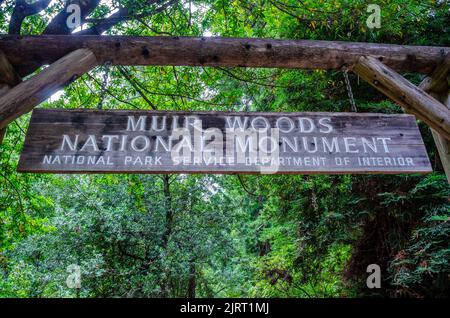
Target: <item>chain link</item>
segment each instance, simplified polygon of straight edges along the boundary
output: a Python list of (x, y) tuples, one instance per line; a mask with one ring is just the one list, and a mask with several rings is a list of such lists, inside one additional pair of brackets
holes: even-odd
[(103, 80), (100, 85), (100, 89), (99, 100), (97, 107), (98, 109), (102, 109), (103, 105), (104, 98), (106, 93), (106, 87), (108, 83), (109, 76), (111, 63), (110, 61), (106, 61), (103, 66)]
[(353, 94), (351, 86), (349, 79), (348, 73), (348, 69), (347, 67), (343, 67), (343, 73), (346, 86), (348, 95), (350, 101), (351, 107), (352, 112), (357, 112), (357, 109)]

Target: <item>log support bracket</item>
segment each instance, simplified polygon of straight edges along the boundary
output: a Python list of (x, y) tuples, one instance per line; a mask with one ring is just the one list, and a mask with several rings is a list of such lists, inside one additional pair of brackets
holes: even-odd
[(449, 89), (447, 77), (450, 69), (450, 54), (447, 55), (443, 63), (436, 68), (432, 76), (427, 78), (417, 87), (402, 76), (375, 58), (370, 56), (362, 56), (359, 60), (353, 67), (353, 72), (357, 74), (371, 85), (404, 108), (406, 112), (414, 115), (419, 119), (426, 123), (432, 130), (433, 134), (447, 178), (450, 184), (450, 161), (449, 144), (450, 136), (450, 110)]
[(8, 124), (22, 115), (30, 111), (36, 106), (48, 98), (55, 92), (82, 75), (97, 65), (97, 59), (90, 49), (78, 49), (68, 54), (55, 62), (33, 77), (19, 84), (5, 93), (4, 95), (0, 96), (0, 129), (5, 128)]
[(353, 68), (353, 72), (357, 74), (375, 88), (389, 97), (405, 109), (406, 112), (416, 115), (417, 118), (423, 121), (446, 138), (450, 140), (450, 110), (439, 101), (410, 82), (402, 76), (382, 63), (378, 59), (368, 56), (362, 56)]
[[(443, 63), (437, 67), (431, 76), (425, 78), (418, 87), (427, 92), (447, 107), (450, 112), (450, 55), (448, 53)], [(450, 185), (450, 139), (446, 138), (442, 135), (438, 133), (433, 129), (431, 129), (441, 162), (449, 183)]]

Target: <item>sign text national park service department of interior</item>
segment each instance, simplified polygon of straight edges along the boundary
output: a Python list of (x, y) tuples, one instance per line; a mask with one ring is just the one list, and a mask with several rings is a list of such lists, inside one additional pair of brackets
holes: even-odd
[(255, 113), (139, 111), (113, 110), (115, 111), (78, 109), (72, 110), (50, 109), (38, 109), (33, 112), (18, 170), (24, 172), (81, 173), (281, 173), (311, 174), (324, 173), (328, 174), (347, 173), (426, 173), (431, 171), (429, 160), (414, 116), (408, 115), (363, 114), (349, 113)]

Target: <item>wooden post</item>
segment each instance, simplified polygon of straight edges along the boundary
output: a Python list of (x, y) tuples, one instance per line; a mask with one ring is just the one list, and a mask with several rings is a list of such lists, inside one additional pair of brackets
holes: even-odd
[(56, 91), (91, 69), (98, 64), (95, 55), (88, 49), (78, 49), (55, 62), (38, 74), (14, 87), (4, 95), (0, 97), (0, 130), (20, 116), (30, 111), (37, 105), (51, 96)]
[(392, 99), (404, 108), (408, 112), (415, 115), (447, 139), (450, 139), (450, 110), (444, 105), (433, 97), (428, 94), (385, 65), (375, 58), (368, 56), (362, 56), (357, 64), (353, 67), (353, 71), (377, 89)]
[[(419, 86), (419, 87), (444, 104), (450, 111), (450, 97), (449, 86), (450, 86), (448, 77), (450, 72), (450, 54), (447, 55), (443, 63), (437, 67), (431, 76), (425, 78)], [(431, 129), (432, 133), (439, 155), (441, 162), (449, 183), (450, 185), (450, 140), (437, 133), (435, 130)]]
[[(6, 93), (12, 87), (16, 85), (21, 82), (21, 79), (15, 71), (11, 64), (9, 62), (3, 51), (0, 50), (0, 96)], [(2, 144), (6, 131), (6, 127), (1, 129), (0, 130), (0, 145)]]

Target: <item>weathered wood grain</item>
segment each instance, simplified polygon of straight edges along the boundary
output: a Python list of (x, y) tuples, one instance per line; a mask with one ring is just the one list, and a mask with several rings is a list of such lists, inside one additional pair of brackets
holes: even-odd
[(408, 112), (415, 115), (446, 138), (450, 140), (450, 110), (440, 102), (425, 92), (385, 65), (377, 59), (369, 56), (362, 56), (352, 70), (371, 85), (392, 99), (404, 108)]
[(241, 38), (159, 37), (109, 36), (44, 35), (38, 36), (20, 36), (2, 35), (0, 39), (0, 50), (4, 50), (13, 65), (22, 76), (29, 74), (42, 64), (50, 64), (65, 55), (80, 48), (88, 48), (97, 56), (98, 62), (102, 64), (108, 61), (118, 65), (156, 65), (234, 67), (259, 67), (313, 69), (337, 69), (355, 64), (360, 56), (371, 56), (377, 58), (396, 71), (409, 72), (430, 73), (442, 60), (445, 55), (450, 51), (450, 47), (434, 47), (335, 41), (287, 40)]
[[(217, 158), (231, 159), (226, 150), (233, 149), (234, 163), (206, 161), (206, 150), (199, 151), (200, 159), (196, 164), (190, 152), (191, 162), (184, 165), (176, 164), (170, 151), (164, 150), (159, 140), (169, 143), (169, 137), (173, 136), (172, 151), (183, 138), (173, 135), (173, 123), (177, 122), (179, 127), (184, 127), (187, 118), (194, 116), (201, 121), (202, 131), (216, 127), (225, 138), (227, 123), (247, 123), (250, 128), (252, 121), (258, 130), (267, 125), (271, 128), (280, 127), (279, 138), (275, 140), (279, 152), (269, 158), (275, 160), (265, 167), (265, 172), (288, 174), (396, 173), (426, 173), (432, 170), (414, 116), (401, 115), (339, 113), (250, 113), (194, 112), (132, 111), (67, 110), (37, 109), (33, 112), (18, 170), (22, 172), (87, 173), (262, 173), (261, 166), (251, 163), (237, 162), (236, 146), (227, 138), (222, 145), (218, 139), (206, 139), (205, 147), (216, 146)], [(89, 139), (95, 137), (97, 149), (92, 145), (84, 146)], [(74, 144), (63, 143), (63, 134)], [(165, 118), (167, 127), (158, 132)], [(189, 125), (189, 132), (193, 137), (195, 129)], [(123, 136), (127, 136), (127, 143), (121, 144)], [(338, 146), (329, 148), (325, 145), (334, 143)], [(95, 163), (86, 164), (89, 156)], [(135, 137), (135, 150), (130, 146)], [(367, 140), (372, 144), (373, 148), (367, 147)], [(141, 116), (146, 116), (142, 122), (138, 121)], [(244, 157), (251, 156), (247, 150)], [(78, 157), (83, 159), (77, 164)], [(156, 125), (152, 126), (154, 117)], [(256, 144), (262, 140), (257, 138)], [(139, 125), (145, 120), (144, 126)], [(197, 144), (193, 143), (194, 151)]]
[(20, 116), (30, 111), (40, 103), (51, 96), (52, 94), (65, 85), (71, 82), (88, 71), (93, 67), (97, 65), (97, 61), (95, 56), (89, 49), (79, 49), (63, 57), (48, 67), (38, 74), (16, 86), (0, 97), (0, 130)]

